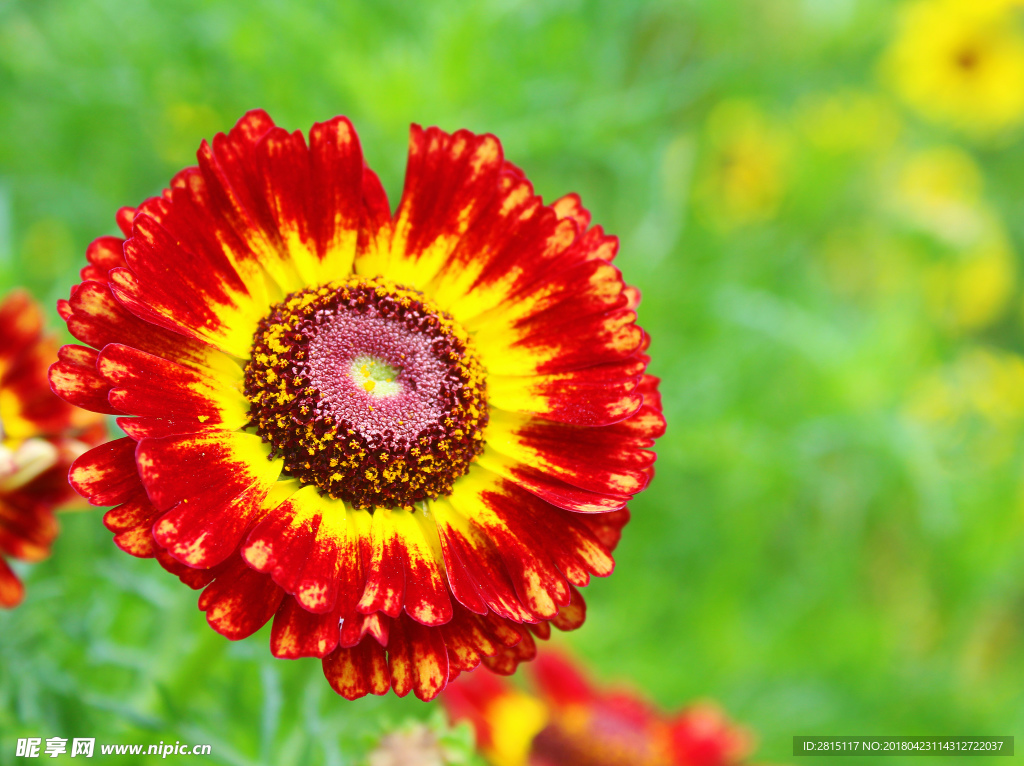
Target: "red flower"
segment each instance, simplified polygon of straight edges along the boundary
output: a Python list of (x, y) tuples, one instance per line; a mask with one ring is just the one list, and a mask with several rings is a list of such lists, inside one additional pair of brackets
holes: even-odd
[(33, 563), (46, 558), (58, 531), (53, 509), (75, 497), (67, 482), (67, 473), (72, 461), (104, 437), (102, 418), (70, 406), (52, 394), (47, 383), (47, 368), (58, 352), (54, 338), (43, 335), (43, 318), (39, 308), (27, 293), (19, 290), (9, 294), (0, 305), (0, 480), (0, 607), (11, 608), (18, 605), (24, 597), (24, 586), (5, 561), (4, 555)]
[(508, 674), (534, 653), (534, 637), (581, 625), (585, 610), (577, 588), (613, 570), (611, 552), (628, 517), (626, 504), (651, 478), (654, 455), (646, 449), (664, 429), (654, 378), (645, 375), (647, 338), (634, 322), (638, 295), (611, 264), (618, 242), (593, 226), (575, 194), (545, 206), (493, 136), (413, 127), (405, 192), (394, 216), (376, 175), (365, 166), (355, 131), (344, 117), (314, 125), (308, 136), (285, 132), (258, 110), (199, 150), (199, 165), (179, 172), (163, 195), (117, 214), (126, 239), (102, 236), (89, 247), (82, 282), (60, 306), (70, 330), (82, 343), (52, 370), (53, 385), (69, 402), (117, 416), (128, 437), (88, 453), (72, 469), (71, 482), (92, 504), (117, 506), (104, 517), (119, 546), (135, 556), (154, 557), (193, 588), (205, 588), (199, 603), (213, 628), (232, 639), (247, 637), (273, 617), (271, 651), (278, 657), (320, 656), (331, 686), (348, 698), (393, 690), (430, 699), (453, 677), (481, 662)]
[(633, 693), (597, 691), (570, 661), (549, 651), (534, 661), (532, 674), (537, 694), (524, 693), (497, 677), (481, 670), (448, 687), (441, 698), (453, 721), (468, 720), (476, 732), (478, 747), (494, 766), (726, 766), (740, 762), (752, 748), (752, 738), (747, 732), (732, 725), (715, 706), (703, 702), (674, 715), (663, 715)]

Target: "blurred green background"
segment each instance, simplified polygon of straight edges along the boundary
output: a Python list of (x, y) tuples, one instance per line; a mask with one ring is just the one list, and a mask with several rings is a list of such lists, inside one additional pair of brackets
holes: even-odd
[[(667, 708), (710, 697), (759, 734), (758, 761), (789, 762), (794, 734), (1024, 734), (1024, 496), (1019, 479), (1024, 458), (1024, 308), (1018, 276), (1024, 244), (1024, 179), (1022, 34), (1012, 0), (935, 1), (925, 10), (886, 0), (608, 0), (399, 2), (0, 0), (0, 283), (28, 286), (50, 309), (75, 281), (89, 240), (115, 231), (113, 212), (157, 193), (200, 143), (258, 106), (291, 130), (346, 113), (395, 203), (400, 195), (409, 122), (493, 132), (547, 200), (577, 190), (600, 224), (623, 240), (618, 266), (645, 294), (639, 318), (652, 337), (652, 371), (662, 377), (669, 431), (658, 445), (657, 479), (633, 504), (613, 577), (588, 587), (589, 617), (583, 629), (562, 639), (604, 681), (625, 681)], [(213, 744), (212, 763), (234, 764), (351, 764), (392, 724), (435, 714), (435, 706), (392, 696), (346, 702), (329, 690), (317, 661), (274, 661), (267, 648), (268, 630), (234, 645), (208, 628), (192, 593), (154, 564), (117, 552), (96, 510), (65, 516), (52, 559), (27, 568), (27, 603), (0, 618), (0, 763), (12, 763), (16, 737), (86, 736), (107, 742), (196, 742)]]

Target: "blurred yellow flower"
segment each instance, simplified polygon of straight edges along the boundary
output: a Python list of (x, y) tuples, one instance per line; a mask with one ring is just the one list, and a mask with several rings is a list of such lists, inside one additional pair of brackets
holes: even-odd
[(902, 98), (927, 118), (975, 134), (990, 134), (1016, 126), (1024, 119), (1024, 39), (1013, 11), (1022, 4), (1013, 0), (920, 0), (904, 6), (899, 35), (892, 44), (883, 63), (884, 72)]
[(889, 203), (896, 215), (906, 224), (930, 236), (940, 247), (944, 257), (924, 265), (920, 279), (928, 307), (936, 321), (955, 331), (970, 331), (985, 328), (1004, 315), (1013, 296), (1016, 279), (1016, 259), (1003, 223), (982, 197), (982, 173), (970, 155), (955, 147), (937, 147), (913, 154), (902, 163), (891, 182)]
[(924, 280), (929, 305), (936, 318), (953, 329), (963, 331), (977, 330), (988, 326), (1004, 315), (1012, 297), (1016, 271), (1013, 255), (1004, 237), (996, 236), (963, 253), (954, 261), (932, 265), (925, 273)]
[(861, 223), (849, 222), (835, 228), (821, 242), (821, 257), (825, 276), (836, 292), (847, 297), (905, 301), (926, 307), (932, 323), (957, 335), (983, 329), (1006, 315), (1015, 294), (1017, 275), (1016, 258), (1003, 222), (984, 199), (981, 172), (971, 156), (954, 146), (932, 148), (901, 157), (887, 167), (879, 180), (879, 201), (898, 226), (885, 226), (880, 218)]
[(1024, 359), (1017, 353), (992, 349), (978, 348), (967, 350), (955, 364), (952, 377), (953, 395), (961, 412), (972, 411), (995, 423), (1024, 420)]
[(964, 350), (954, 362), (944, 369), (933, 371), (912, 389), (906, 411), (911, 419), (923, 424), (949, 429), (957, 441), (968, 440), (968, 444), (962, 446), (962, 452), (983, 463), (1001, 463), (1013, 457), (1024, 417), (1024, 359), (1018, 354), (1003, 350), (976, 347)]
[(869, 151), (888, 148), (897, 138), (901, 129), (901, 121), (893, 107), (887, 100), (873, 93), (856, 90), (813, 94), (803, 99), (797, 107), (795, 119), (802, 133), (811, 145), (823, 151), (836, 153)]
[(696, 192), (702, 211), (714, 225), (726, 229), (770, 220), (776, 215), (784, 195), (788, 181), (787, 174), (790, 150), (788, 137), (753, 104), (745, 101), (725, 101), (714, 108), (706, 124), (707, 150)]
[(905, 221), (954, 247), (962, 247), (972, 245), (983, 235), (987, 218), (982, 201), (982, 173), (971, 156), (956, 146), (942, 146), (913, 153), (899, 165), (891, 190), (892, 205)]

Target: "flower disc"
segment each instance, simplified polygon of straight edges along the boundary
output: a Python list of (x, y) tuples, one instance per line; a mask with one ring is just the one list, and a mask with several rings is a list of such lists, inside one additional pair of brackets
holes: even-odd
[(251, 403), (250, 416), (259, 434), (272, 445), (272, 457), (283, 456), (285, 473), (318, 487), (323, 493), (363, 509), (382, 507), (411, 508), (415, 502), (448, 494), (455, 480), (467, 472), (471, 460), (483, 451), (483, 427), (487, 421), (484, 372), (471, 349), (469, 339), (456, 322), (417, 292), (388, 284), (385, 280), (354, 277), (344, 282), (298, 291), (276, 305), (258, 327), (245, 377), (245, 392)]

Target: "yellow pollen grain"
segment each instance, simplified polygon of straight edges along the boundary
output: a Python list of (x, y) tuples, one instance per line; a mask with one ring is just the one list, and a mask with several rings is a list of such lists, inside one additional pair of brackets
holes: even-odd
[[(376, 383), (372, 379), (368, 379), (363, 383), (363, 387), (367, 392), (371, 392), (375, 387)], [(362, 368), (365, 376), (365, 366)]]

